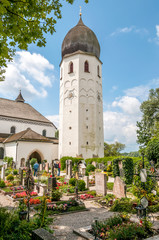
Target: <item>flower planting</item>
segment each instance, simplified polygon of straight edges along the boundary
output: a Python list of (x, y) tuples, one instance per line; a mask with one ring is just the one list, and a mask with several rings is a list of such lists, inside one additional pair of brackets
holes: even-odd
[[(27, 197), (27, 196), (26, 192), (20, 192), (22, 193), (17, 193), (13, 195), (12, 194), (12, 198), (16, 199), (17, 198), (23, 198)], [(33, 196), (37, 196), (38, 195), (37, 192), (31, 192), (30, 195)]]
[(47, 206), (48, 211), (49, 210), (58, 211), (66, 211), (68, 207), (68, 205), (66, 204), (58, 204), (60, 205), (55, 204), (51, 204)]
[(80, 195), (80, 199), (84, 200), (89, 199), (95, 198), (94, 197), (94, 196), (90, 194), (82, 194), (84, 195)]
[(17, 186), (13, 187), (10, 187), (11, 192), (12, 191), (15, 191), (24, 190), (24, 187), (22, 186)]

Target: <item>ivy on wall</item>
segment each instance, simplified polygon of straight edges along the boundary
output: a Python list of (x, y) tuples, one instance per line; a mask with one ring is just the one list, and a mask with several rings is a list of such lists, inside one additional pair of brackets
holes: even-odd
[(133, 182), (133, 178), (134, 168), (133, 159), (129, 157), (125, 158), (122, 159), (122, 160), (124, 175), (124, 180), (126, 184), (131, 184)]
[(119, 176), (120, 176), (119, 165), (119, 161), (122, 159), (118, 158), (114, 158), (116, 159), (113, 159), (113, 167), (112, 165), (113, 169), (113, 175), (114, 177)]

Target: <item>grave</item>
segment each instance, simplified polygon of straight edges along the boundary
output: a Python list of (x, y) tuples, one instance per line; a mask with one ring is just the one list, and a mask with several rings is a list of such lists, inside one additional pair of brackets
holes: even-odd
[(66, 160), (66, 179), (70, 179), (72, 176), (72, 160)]
[(43, 164), (40, 164), (39, 169), (41, 172), (43, 170), (42, 165)]
[(5, 180), (5, 169), (4, 164), (1, 170), (1, 179), (4, 180)]
[(53, 235), (54, 234), (49, 233), (49, 232), (42, 228), (34, 230), (32, 232), (32, 238), (30, 239), (35, 240), (51, 240), (55, 239)]
[(46, 163), (45, 165), (45, 169), (48, 174), (49, 171), (49, 163)]
[(54, 170), (55, 166), (54, 167), (55, 162), (54, 164), (55, 160), (52, 160), (51, 167), (51, 174), (53, 178), (55, 175), (55, 168)]
[(113, 189), (113, 194), (118, 198), (122, 198), (126, 197), (126, 185), (122, 179), (118, 176), (116, 177), (115, 177)]
[(86, 186), (85, 186), (88, 190), (89, 188), (89, 176), (84, 176), (83, 180), (85, 181)]
[(19, 172), (20, 180), (20, 185), (23, 185), (23, 169), (21, 168), (19, 168)]
[(122, 160), (119, 160), (118, 163), (120, 175), (122, 177), (124, 177), (124, 173), (123, 168)]
[(105, 169), (105, 165), (103, 163), (99, 163), (99, 169), (104, 170)]
[(107, 183), (107, 178), (106, 174), (96, 172), (95, 175), (95, 189), (97, 194), (102, 194), (104, 197), (107, 193), (107, 188), (106, 181)]
[(94, 161), (93, 160), (92, 165), (95, 167), (97, 167), (97, 163)]
[(86, 167), (84, 163), (80, 163), (79, 166), (79, 174), (83, 176), (85, 176), (86, 168)]
[(51, 191), (57, 187), (56, 177), (52, 177), (48, 178), (48, 191)]

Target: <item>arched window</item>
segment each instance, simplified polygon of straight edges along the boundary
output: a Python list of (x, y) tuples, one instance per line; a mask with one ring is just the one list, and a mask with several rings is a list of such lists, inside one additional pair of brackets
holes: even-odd
[(88, 61), (85, 61), (84, 66), (84, 72), (89, 72), (89, 65)]
[(42, 131), (42, 135), (46, 137), (46, 131), (45, 129)]
[(4, 148), (0, 147), (0, 159), (3, 159), (4, 157)]
[(15, 127), (13, 125), (10, 130), (11, 135), (12, 134), (15, 134), (16, 130), (15, 132)]
[(98, 64), (97, 69), (97, 74), (99, 78), (100, 76), (100, 69)]
[(69, 67), (69, 73), (73, 73), (73, 62), (70, 62)]

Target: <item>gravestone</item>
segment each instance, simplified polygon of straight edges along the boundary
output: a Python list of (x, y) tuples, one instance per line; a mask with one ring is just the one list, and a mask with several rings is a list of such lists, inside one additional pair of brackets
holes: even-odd
[(40, 195), (43, 195), (41, 196), (46, 195), (47, 191), (47, 185), (45, 184), (41, 184), (39, 185), (40, 189)]
[(93, 160), (92, 165), (95, 167), (97, 167), (97, 163), (94, 161)]
[(79, 174), (83, 176), (85, 176), (86, 168), (85, 164), (84, 163), (80, 163), (82, 164), (79, 164)]
[(20, 181), (20, 185), (23, 185), (23, 169), (21, 168), (19, 168)]
[(45, 170), (45, 162), (42, 162), (42, 170)]
[(40, 164), (39, 169), (41, 172), (43, 170), (42, 165), (43, 164)]
[(103, 163), (99, 163), (99, 169), (104, 170), (105, 169), (105, 165)]
[(4, 164), (1, 170), (1, 179), (4, 180), (5, 180), (5, 169)]
[(55, 165), (54, 161), (56, 160), (52, 160), (51, 167), (51, 174), (54, 178), (55, 173), (54, 168), (54, 163)]
[(124, 177), (124, 173), (123, 168), (122, 160), (119, 160), (118, 162), (120, 175), (122, 177)]
[(115, 177), (113, 189), (113, 194), (118, 198), (122, 198), (126, 197), (126, 185), (122, 179), (118, 176), (116, 177)]
[(72, 160), (66, 160), (66, 178), (69, 179), (72, 177)]
[(49, 171), (49, 163), (46, 163), (45, 165), (45, 169), (48, 174)]
[(56, 177), (52, 177), (48, 178), (48, 191), (51, 191), (57, 187)]
[(86, 186), (85, 186), (88, 190), (89, 188), (89, 176), (84, 176), (83, 180), (85, 181)]
[(107, 193), (107, 188), (106, 181), (107, 183), (107, 178), (106, 174), (98, 173), (99, 172), (95, 173), (95, 189), (97, 194), (102, 194), (104, 197)]
[(32, 238), (30, 239), (35, 240), (53, 240), (56, 238), (52, 235), (54, 234), (49, 233), (49, 232), (42, 228), (38, 228), (40, 229), (33, 230), (32, 233)]

